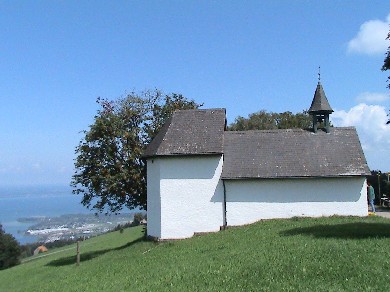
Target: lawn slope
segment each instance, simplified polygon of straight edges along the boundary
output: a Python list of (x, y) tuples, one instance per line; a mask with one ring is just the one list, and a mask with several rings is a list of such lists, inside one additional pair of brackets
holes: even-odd
[(389, 290), (390, 284), (390, 220), (377, 217), (355, 218), (331, 217), (333, 218), (273, 220), (263, 221), (251, 225), (229, 229), (221, 232), (199, 236), (184, 240), (158, 243), (142, 241), (142, 227), (126, 229), (123, 233), (115, 232), (94, 238), (81, 243), (81, 266), (75, 266), (75, 246), (58, 249), (41, 258), (29, 261), (11, 269), (0, 271), (0, 291), (205, 291), (238, 290), (253, 291), (363, 291), (371, 290), (384, 291)]

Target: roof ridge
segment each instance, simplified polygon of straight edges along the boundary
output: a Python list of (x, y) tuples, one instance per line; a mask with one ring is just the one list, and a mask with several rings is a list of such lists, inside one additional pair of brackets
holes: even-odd
[(187, 111), (222, 111), (226, 112), (226, 109), (224, 108), (212, 108), (202, 109), (196, 108), (198, 109), (179, 109), (174, 112)]
[(289, 132), (311, 132), (307, 129), (295, 128), (290, 128), (288, 129), (275, 129), (257, 130), (251, 130), (233, 131), (226, 131), (224, 132), (235, 133), (264, 133)]

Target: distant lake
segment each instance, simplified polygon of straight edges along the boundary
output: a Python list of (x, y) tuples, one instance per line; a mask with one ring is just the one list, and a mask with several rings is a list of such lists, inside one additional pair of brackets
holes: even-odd
[(93, 214), (94, 212), (87, 209), (80, 203), (83, 196), (72, 194), (70, 186), (44, 186), (22, 187), (0, 187), (0, 221), (6, 233), (10, 233), (22, 244), (36, 242), (36, 237), (23, 235), (31, 224), (18, 222), (17, 218), (39, 216), (54, 217), (67, 214)]

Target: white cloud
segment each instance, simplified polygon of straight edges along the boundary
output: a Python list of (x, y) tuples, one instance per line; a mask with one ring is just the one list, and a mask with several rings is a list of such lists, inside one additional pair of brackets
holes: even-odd
[(390, 17), (390, 13), (385, 21), (377, 20), (370, 20), (365, 22), (360, 26), (360, 30), (354, 38), (348, 42), (348, 53), (373, 54), (385, 53), (390, 43), (386, 40), (389, 30)]
[(379, 93), (365, 92), (361, 94), (355, 99), (359, 102), (372, 103), (381, 103), (386, 101), (390, 99), (390, 95), (385, 93)]
[(364, 150), (369, 167), (374, 170), (390, 171), (390, 157), (389, 153), (390, 145), (390, 125), (386, 125), (388, 118), (385, 107), (378, 105), (368, 105), (364, 103), (361, 103), (347, 111), (341, 110), (336, 110), (330, 117), (334, 126), (353, 126), (357, 129), (362, 146)]

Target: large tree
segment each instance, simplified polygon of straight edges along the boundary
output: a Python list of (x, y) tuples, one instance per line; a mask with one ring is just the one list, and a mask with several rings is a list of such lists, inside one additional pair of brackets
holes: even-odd
[(142, 158), (142, 154), (146, 147), (156, 135), (162, 126), (176, 109), (192, 109), (201, 106), (193, 100), (189, 100), (179, 94), (163, 95), (159, 90), (153, 90), (140, 93), (133, 92), (125, 97), (115, 100), (97, 99), (100, 108), (94, 118), (94, 123), (89, 126), (89, 130), (83, 132), (84, 136), (75, 150), (76, 157), (75, 162), (75, 172), (72, 178), (73, 193), (83, 195), (82, 204), (88, 208), (101, 212), (111, 213), (117, 213), (125, 207), (132, 209), (138, 207), (146, 210), (146, 165)]
[[(385, 55), (384, 63), (382, 67), (382, 71), (385, 71), (390, 70), (390, 46), (389, 46)], [(386, 40), (390, 40), (390, 30), (387, 36)], [(387, 82), (389, 82), (390, 81), (390, 77), (389, 75)], [(390, 83), (386, 86), (390, 89)]]
[[(390, 46), (389, 46), (385, 55), (384, 63), (382, 67), (382, 71), (385, 71), (390, 70)], [(387, 86), (390, 90), (390, 75), (387, 80), (388, 84)], [(390, 40), (390, 30), (387, 36), (386, 40)], [(390, 118), (387, 122), (387, 124), (390, 124)]]
[(0, 270), (8, 268), (16, 265), (20, 263), (19, 258), (21, 254), (21, 249), (19, 244), (16, 240), (11, 234), (5, 233), (1, 224), (0, 225)]
[(255, 113), (249, 115), (248, 118), (240, 117), (242, 116), (237, 117), (233, 123), (229, 125), (228, 130), (236, 131), (255, 130), (269, 130), (276, 129), (299, 128), (309, 128), (312, 123), (312, 119), (308, 113), (309, 112), (304, 111), (301, 113), (294, 114), (290, 112), (277, 113), (269, 112), (262, 110)]

